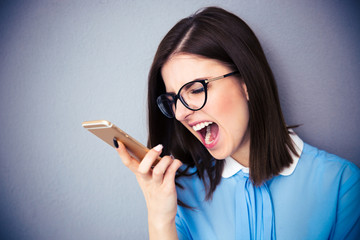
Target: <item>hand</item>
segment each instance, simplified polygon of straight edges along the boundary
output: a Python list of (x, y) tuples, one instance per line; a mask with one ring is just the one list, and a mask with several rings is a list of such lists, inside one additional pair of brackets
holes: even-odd
[(163, 157), (156, 166), (152, 168), (153, 164), (161, 153), (162, 149), (162, 145), (158, 145), (149, 151), (141, 162), (140, 162), (130, 155), (123, 144), (118, 141), (118, 146), (117, 151), (123, 162), (135, 175), (144, 195), (147, 204), (149, 223), (149, 227), (162, 228), (170, 224), (174, 224), (177, 208), (177, 197), (175, 185), (175, 173), (182, 164), (179, 160), (176, 160), (169, 156)]

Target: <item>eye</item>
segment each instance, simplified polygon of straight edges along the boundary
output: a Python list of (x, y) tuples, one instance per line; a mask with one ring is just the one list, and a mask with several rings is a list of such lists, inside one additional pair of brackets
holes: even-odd
[(202, 84), (199, 82), (194, 82), (190, 84), (187, 87), (186, 92), (189, 92), (187, 93), (193, 95), (200, 94), (204, 93), (205, 90), (203, 84)]
[(191, 94), (199, 94), (204, 92), (204, 90), (203, 86), (196, 89), (192, 89), (191, 91)]

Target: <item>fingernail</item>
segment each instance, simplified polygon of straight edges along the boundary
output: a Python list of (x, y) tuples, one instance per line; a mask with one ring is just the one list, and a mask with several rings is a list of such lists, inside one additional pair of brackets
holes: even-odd
[(172, 154), (171, 154), (170, 156), (173, 161), (175, 158)]
[(160, 144), (153, 148), (155, 151), (159, 152), (163, 149), (163, 145), (161, 144)]
[(113, 141), (115, 148), (119, 148), (119, 146), (116, 138), (114, 136)]

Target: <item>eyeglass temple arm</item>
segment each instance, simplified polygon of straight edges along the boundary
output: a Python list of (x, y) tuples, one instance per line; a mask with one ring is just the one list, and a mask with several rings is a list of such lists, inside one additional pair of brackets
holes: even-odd
[(209, 79), (207, 79), (206, 78), (205, 83), (207, 83), (218, 80), (224, 78), (225, 78), (232, 75), (239, 73), (239, 71), (236, 71), (229, 73), (221, 76)]

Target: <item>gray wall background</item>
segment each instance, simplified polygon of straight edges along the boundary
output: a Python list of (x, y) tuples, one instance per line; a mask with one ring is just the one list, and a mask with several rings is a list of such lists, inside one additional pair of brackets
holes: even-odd
[(341, 156), (360, 165), (359, 134), (360, 111), (359, 104), (360, 46), (360, 8), (356, 1), (262, 1), (258, 0), (228, 1), (199, 0), (195, 1), (131, 1), (109, 0), (87, 1), (50, 0), (46, 1), (0, 1), (0, 234), (2, 239), (147, 239), (147, 220), (145, 203), (135, 178), (130, 171), (123, 166), (116, 152), (81, 127), (81, 122), (86, 120), (107, 119), (114, 122), (142, 142), (146, 144), (146, 79), (153, 56), (160, 41), (166, 33), (179, 19), (189, 15), (201, 7), (212, 5), (221, 6), (239, 15), (252, 27), (262, 43), (277, 80), (283, 109), (288, 124), (304, 124), (295, 131), (304, 141)]

